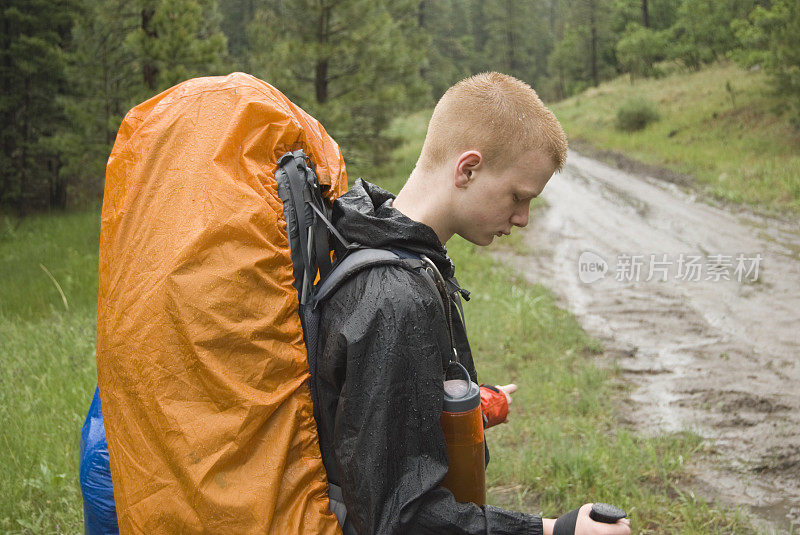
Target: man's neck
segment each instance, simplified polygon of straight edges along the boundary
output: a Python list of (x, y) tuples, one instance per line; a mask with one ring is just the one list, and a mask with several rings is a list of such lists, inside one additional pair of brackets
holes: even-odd
[(452, 237), (453, 233), (448, 227), (446, 219), (442, 216), (445, 212), (442, 207), (442, 200), (434, 193), (438, 190), (433, 186), (436, 176), (425, 176), (416, 168), (394, 200), (392, 206), (408, 218), (426, 225), (432, 228), (443, 245)]

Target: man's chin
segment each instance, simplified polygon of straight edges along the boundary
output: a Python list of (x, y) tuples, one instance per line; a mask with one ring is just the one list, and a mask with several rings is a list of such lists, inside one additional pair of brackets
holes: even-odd
[(491, 235), (489, 236), (484, 238), (476, 239), (469, 239), (467, 240), (474, 244), (480, 246), (487, 246), (494, 242), (495, 235)]
[(490, 245), (493, 241), (496, 235), (492, 234), (487, 236), (468, 236), (463, 234), (459, 234), (462, 238), (471, 243), (475, 245), (482, 246), (486, 246)]

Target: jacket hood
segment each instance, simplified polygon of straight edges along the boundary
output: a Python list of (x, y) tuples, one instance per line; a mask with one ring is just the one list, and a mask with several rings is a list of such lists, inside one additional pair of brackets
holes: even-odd
[[(446, 250), (431, 227), (407, 217), (391, 205), (395, 195), (377, 186), (359, 178), (348, 192), (337, 199), (333, 206), (332, 222), (339, 232), (349, 241), (371, 248), (398, 248), (428, 256), (437, 266), (445, 278), (453, 277), (454, 265), (448, 256)], [(341, 245), (337, 243), (337, 257), (343, 252), (339, 249)]]

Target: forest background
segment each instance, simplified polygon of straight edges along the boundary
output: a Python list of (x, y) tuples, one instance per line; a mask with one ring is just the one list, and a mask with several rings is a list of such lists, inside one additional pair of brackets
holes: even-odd
[[(393, 118), (431, 106), (451, 84), (470, 74), (491, 69), (509, 73), (531, 84), (547, 102), (558, 101), (625, 73), (633, 79), (663, 76), (665, 66), (692, 71), (719, 60), (732, 60), (744, 67), (764, 70), (779, 104), (773, 112), (800, 120), (800, 4), (793, 0), (101, 0), (4, 0), (0, 16), (0, 85), (0, 209), (22, 215), (38, 210), (96, 206), (102, 196), (105, 164), (123, 115), (134, 105), (183, 80), (196, 76), (246, 71), (271, 83), (321, 121), (340, 144), (352, 176), (376, 174), (395, 141), (386, 131)], [(646, 122), (648, 109), (637, 111)]]

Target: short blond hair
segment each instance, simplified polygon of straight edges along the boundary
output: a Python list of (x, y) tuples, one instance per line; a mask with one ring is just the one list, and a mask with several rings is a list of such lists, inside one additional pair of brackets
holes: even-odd
[(556, 170), (561, 170), (566, 159), (567, 139), (561, 126), (553, 113), (545, 107), (535, 91), (527, 84), (511, 76), (495, 72), (485, 72), (462, 80), (450, 88), (437, 103), (429, 123), (427, 133), (417, 165), (426, 170), (433, 170), (442, 165), (454, 155), (469, 150), (479, 150), (488, 166), (505, 169), (524, 153), (531, 150), (542, 150), (549, 154)]

